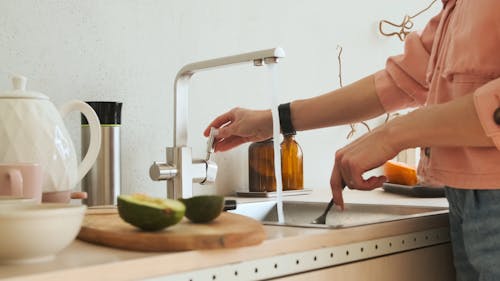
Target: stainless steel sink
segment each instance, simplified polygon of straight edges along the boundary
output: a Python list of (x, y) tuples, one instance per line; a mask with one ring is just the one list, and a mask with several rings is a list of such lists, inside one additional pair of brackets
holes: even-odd
[(276, 205), (276, 201), (265, 201), (263, 202), (244, 203), (238, 204), (237, 209), (230, 212), (248, 216), (260, 221), (264, 224), (269, 225), (280, 225), (302, 227), (333, 228), (343, 228), (411, 218), (425, 216), (443, 214), (448, 212), (448, 208), (440, 207), (421, 207), (397, 205), (382, 205), (360, 204), (345, 204), (345, 211), (339, 211), (334, 208), (329, 212), (325, 225), (312, 224), (311, 221), (323, 213), (326, 207), (327, 203), (319, 202), (283, 201), (284, 224), (279, 224), (278, 219)]

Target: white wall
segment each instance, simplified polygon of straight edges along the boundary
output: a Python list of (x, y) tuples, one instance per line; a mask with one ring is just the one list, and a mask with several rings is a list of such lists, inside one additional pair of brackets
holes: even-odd
[[(401, 52), (403, 44), (396, 38), (381, 36), (378, 32), (378, 20), (385, 19), (400, 22), (406, 13), (411, 15), (428, 5), (427, 1), (396, 1), (392, 0), (362, 1), (316, 0), (272, 1), (267, 0), (239, 1), (230, 0), (124, 1), (77, 0), (59, 1), (0, 0), (0, 71), (0, 90), (11, 88), (6, 72), (20, 73), (29, 77), (28, 89), (46, 93), (57, 106), (70, 99), (93, 100), (116, 100), (124, 102), (122, 134), (122, 189), (124, 193), (143, 192), (158, 196), (165, 196), (165, 184), (151, 181), (148, 174), (149, 165), (155, 160), (164, 160), (165, 147), (172, 145), (173, 132), (173, 80), (178, 70), (185, 64), (196, 61), (278, 46), (282, 46), (288, 55), (277, 68), (281, 102), (317, 95), (339, 87), (336, 45), (343, 45), (343, 81), (345, 85), (382, 68), (387, 56)], [(212, 118), (233, 107), (267, 108), (270, 104), (269, 74), (265, 67), (240, 66), (197, 74), (190, 85), (189, 141), (196, 157), (202, 157), (206, 139), (202, 137), (202, 130)], [(305, 186), (311, 188), (327, 188), (335, 151), (347, 143), (348, 126), (299, 133), (297, 138), (303, 149), (305, 157)], [(247, 144), (232, 151), (216, 155), (219, 171), (216, 188), (204, 187), (195, 193), (219, 193), (228, 194), (248, 187)], [(80, 147), (79, 116), (75, 113), (67, 122), (78, 152)], [(437, 2), (432, 9), (415, 19), (416, 28), (422, 28), (427, 19), (439, 11), (441, 4)], [(378, 119), (371, 124), (381, 123)]]

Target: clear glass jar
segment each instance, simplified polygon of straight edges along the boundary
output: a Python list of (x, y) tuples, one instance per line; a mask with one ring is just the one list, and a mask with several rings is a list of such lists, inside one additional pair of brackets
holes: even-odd
[[(252, 143), (249, 148), (249, 191), (254, 192), (271, 192), (276, 191), (276, 183), (274, 169), (274, 160), (273, 139), (269, 139), (261, 142)], [(296, 141), (293, 135), (285, 135), (282, 143), (280, 144), (281, 148), (282, 172), (283, 190), (299, 190), (303, 189), (303, 155), (301, 147)]]

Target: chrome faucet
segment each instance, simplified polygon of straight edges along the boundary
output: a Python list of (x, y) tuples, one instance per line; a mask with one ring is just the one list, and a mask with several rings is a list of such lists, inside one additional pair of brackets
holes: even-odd
[(249, 62), (256, 66), (260, 66), (266, 64), (277, 63), (279, 59), (286, 56), (282, 48), (274, 48), (253, 52), (202, 61), (185, 65), (178, 73), (175, 79), (174, 88), (174, 138), (173, 147), (167, 147), (166, 156), (166, 162), (154, 162), (150, 169), (150, 175), (151, 179), (156, 181), (167, 180), (167, 197), (175, 199), (180, 198), (188, 198), (193, 196), (193, 182), (203, 184), (207, 184), (215, 182), (217, 167), (216, 163), (211, 160), (211, 156), (213, 153), (213, 143), (217, 130), (212, 127), (207, 145), (207, 155), (205, 159), (192, 159), (192, 155), (191, 148), (187, 146), (187, 132), (188, 126), (187, 122), (188, 112), (188, 83), (193, 74), (199, 71), (205, 70), (216, 69), (221, 67)]

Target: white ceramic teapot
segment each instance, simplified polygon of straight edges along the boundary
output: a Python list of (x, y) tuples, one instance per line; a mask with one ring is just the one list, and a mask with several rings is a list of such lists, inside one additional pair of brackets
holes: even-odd
[[(0, 162), (30, 162), (39, 163), (43, 168), (42, 202), (68, 202), (70, 198), (78, 198), (78, 194), (71, 191), (89, 170), (96, 160), (100, 148), (101, 138), (100, 125), (97, 115), (91, 107), (82, 101), (71, 101), (65, 104), (58, 111), (47, 96), (40, 93), (26, 90), (27, 79), (22, 76), (14, 76), (12, 80), (14, 89), (0, 94)], [(62, 118), (74, 110), (82, 112), (89, 122), (91, 136), (89, 149), (79, 166), (73, 144)]]

